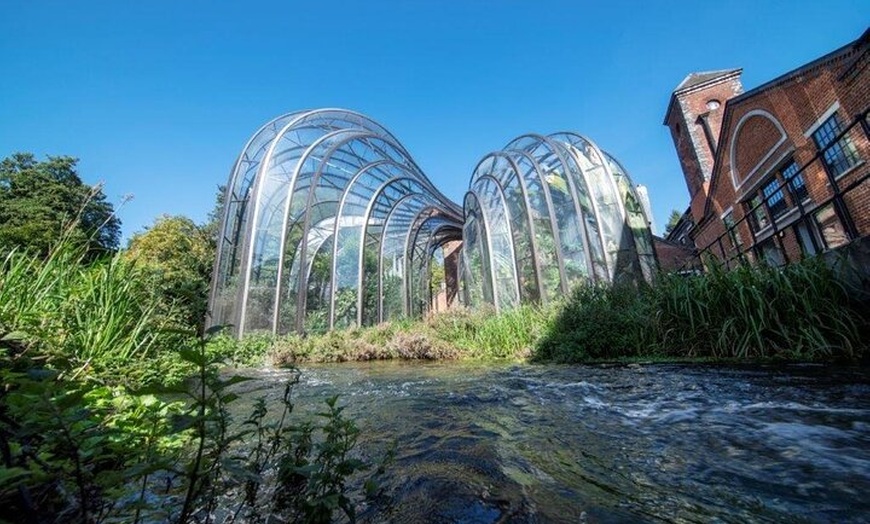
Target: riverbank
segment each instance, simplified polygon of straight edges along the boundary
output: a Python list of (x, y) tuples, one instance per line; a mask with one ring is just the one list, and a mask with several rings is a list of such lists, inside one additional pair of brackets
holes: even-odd
[(317, 334), (280, 336), (250, 335), (237, 342), (227, 337), (214, 342), (214, 351), (241, 365), (271, 364), (278, 367), (300, 363), (382, 360), (504, 360), (565, 363), (655, 361), (776, 362), (854, 362), (866, 358), (870, 336), (868, 303), (858, 301), (820, 260), (811, 260), (781, 268), (747, 266), (727, 271), (719, 267), (701, 275), (661, 275), (653, 285), (589, 285), (578, 288), (568, 299), (548, 307), (529, 305), (499, 313), (491, 309), (472, 310), (457, 308), (416, 321), (407, 320)]

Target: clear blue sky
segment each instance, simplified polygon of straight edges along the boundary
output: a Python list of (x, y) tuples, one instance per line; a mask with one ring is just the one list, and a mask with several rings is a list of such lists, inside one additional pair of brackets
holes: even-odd
[(213, 205), (216, 185), (224, 183), (235, 158), (250, 135), (266, 120), (290, 110), (331, 106), (357, 109), (383, 124), (395, 134), (440, 189), (459, 202), (478, 159), (522, 133), (573, 130), (586, 135), (620, 159), (637, 182), (648, 186), (659, 231), (672, 208), (686, 209), (688, 197), (667, 129), (661, 123), (671, 90), (691, 71), (744, 67), (743, 83), (747, 90), (858, 38), (870, 21), (869, 1), (702, 2), (624, 1), (367, 0), (338, 2), (159, 0), (64, 1), (4, 0), (0, 6), (0, 157), (16, 151), (80, 157), (80, 173), (88, 184), (104, 180), (107, 197), (117, 204), (129, 192), (136, 197), (119, 211), (125, 238), (149, 225), (160, 214), (183, 214), (202, 222)]

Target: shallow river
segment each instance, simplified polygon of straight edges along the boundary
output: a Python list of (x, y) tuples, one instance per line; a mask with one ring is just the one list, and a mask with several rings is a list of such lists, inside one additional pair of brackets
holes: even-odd
[[(337, 393), (362, 430), (360, 450), (367, 457), (378, 456), (396, 439), (398, 448), (382, 498), (361, 508), (363, 522), (812, 522), (870, 522), (870, 369), (833, 369), (814, 366), (733, 368), (665, 365), (601, 366), (545, 366), (381, 363), (305, 367), (295, 397), (301, 410), (311, 410), (326, 397)], [(280, 396), (284, 372), (262, 372), (250, 395)]]

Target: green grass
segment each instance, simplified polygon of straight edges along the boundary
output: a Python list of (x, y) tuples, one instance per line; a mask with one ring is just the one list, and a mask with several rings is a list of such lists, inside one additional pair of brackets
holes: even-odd
[(141, 358), (154, 356), (156, 344), (169, 320), (157, 314), (157, 299), (148, 289), (135, 266), (116, 255), (93, 262), (85, 261), (86, 251), (69, 242), (61, 243), (45, 260), (20, 251), (7, 252), (0, 268), (0, 332), (12, 333), (26, 344), (37, 345), (52, 367), (72, 374), (87, 373), (89, 368), (118, 369)]
[(862, 334), (867, 330), (866, 307), (854, 302), (834, 274), (821, 260), (814, 259), (782, 268), (744, 266), (730, 271), (715, 266), (706, 274), (693, 276), (663, 275), (652, 285), (638, 287), (588, 287), (577, 290), (558, 316), (551, 331), (540, 342), (534, 358), (540, 361), (574, 362), (629, 357), (697, 358), (723, 360), (778, 360), (811, 361), (860, 358), (865, 350)]
[[(472, 310), (457, 308), (416, 321), (406, 320), (374, 326), (304, 336), (292, 335), (272, 339), (254, 336), (238, 343), (237, 350), (246, 355), (241, 363), (270, 362), (276, 365), (300, 362), (336, 362), (393, 359), (439, 359), (526, 360), (563, 363), (621, 361), (633, 359), (683, 361), (803, 361), (854, 360), (864, 356), (868, 329), (866, 307), (854, 302), (832, 271), (819, 260), (811, 260), (781, 268), (743, 266), (730, 271), (714, 266), (705, 275), (661, 275), (653, 285), (587, 285), (578, 287), (566, 301), (549, 307), (528, 305), (497, 314), (491, 309)], [(256, 346), (256, 351), (242, 348)]]

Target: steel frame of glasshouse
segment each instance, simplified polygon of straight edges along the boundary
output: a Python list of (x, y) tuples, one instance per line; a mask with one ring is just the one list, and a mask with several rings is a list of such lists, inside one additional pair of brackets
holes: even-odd
[(500, 309), (526, 302), (548, 302), (582, 280), (651, 279), (656, 266), (651, 237), (635, 188), (620, 163), (577, 134), (525, 135), (510, 142), (503, 150), (487, 155), (476, 167), (462, 208), (442, 195), (422, 172), (405, 149), (384, 127), (358, 113), (337, 108), (287, 113), (262, 126), (247, 143), (231, 171), (224, 198), (224, 211), (210, 299), (210, 324), (233, 325), (237, 335), (252, 331), (280, 333), (372, 324), (402, 316), (424, 314), (432, 300), (429, 279), (432, 255), (447, 242), (463, 240), (459, 266), (465, 303), (474, 306), (488, 301)]
[(464, 203), (463, 281), (466, 304), (473, 306), (483, 302), (493, 303), (498, 309), (513, 307), (520, 303), (547, 302), (558, 296), (565, 296), (578, 281), (599, 281), (652, 280), (657, 267), (649, 224), (634, 185), (622, 165), (587, 138), (574, 133), (563, 132), (546, 136), (529, 134), (513, 139), (503, 150), (485, 155), (474, 171)]
[[(322, 109), (285, 114), (264, 125), (247, 143), (231, 171), (224, 198), (225, 203), (210, 301), (210, 324), (233, 324), (235, 334), (261, 330), (277, 333), (305, 330), (314, 312), (321, 313), (320, 326), (331, 328), (382, 321), (398, 312), (384, 310), (384, 277), (386, 270), (403, 281), (400, 298), (403, 316), (416, 313), (409, 283), (410, 270), (429, 271), (427, 257), (444, 242), (461, 238), (462, 210), (435, 189), (403, 147), (386, 129), (361, 114), (341, 109)], [(323, 299), (318, 310), (308, 303), (314, 275), (325, 263), (328, 275), (318, 290)], [(355, 292), (355, 301), (337, 300), (339, 294)], [(385, 261), (393, 260), (393, 266), (385, 268)], [(372, 256), (378, 272), (373, 275)]]

